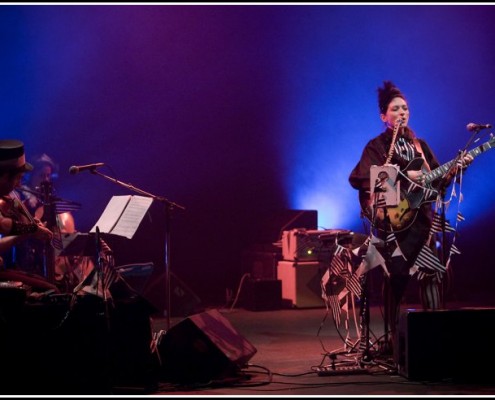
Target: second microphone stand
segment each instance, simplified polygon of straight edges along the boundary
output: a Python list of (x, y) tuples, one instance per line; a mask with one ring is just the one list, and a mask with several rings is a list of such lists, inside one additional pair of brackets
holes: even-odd
[[(448, 256), (447, 251), (446, 219), (445, 195), (447, 187), (450, 185), (452, 177), (452, 171), (456, 168), (459, 161), (465, 154), (468, 148), (474, 141), (475, 136), (478, 134), (483, 127), (479, 127), (472, 130), (472, 134), (466, 143), (463, 149), (459, 150), (455, 158), (451, 161), (447, 171), (443, 174), (437, 187), (439, 191), (441, 199), (441, 229), (442, 237), (441, 244), (442, 242), (441, 261), (442, 265), (446, 266)], [(446, 302), (442, 295), (442, 303)], [(445, 303), (441, 305), (445, 308)]]

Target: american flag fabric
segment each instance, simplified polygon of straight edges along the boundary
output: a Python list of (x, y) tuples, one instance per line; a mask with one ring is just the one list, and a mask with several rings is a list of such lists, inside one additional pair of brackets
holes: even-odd
[(328, 269), (324, 274), (321, 281), (322, 287), (322, 296), (328, 306), (331, 310), (333, 317), (337, 327), (341, 325), (343, 313), (348, 320), (348, 297), (349, 291), (346, 287), (347, 282), (351, 274), (352, 270), (351, 258), (349, 254), (349, 249), (339, 245), (337, 245)]
[(362, 292), (362, 276), (358, 276), (357, 274), (353, 274), (347, 279), (346, 284), (346, 289), (347, 289), (358, 298), (361, 296)]
[(100, 240), (101, 248), (98, 257), (99, 258), (97, 263), (92, 263), (90, 268), (88, 268), (87, 274), (73, 290), (73, 293), (82, 292), (95, 295), (107, 300), (112, 298), (110, 291), (110, 288), (115, 281), (122, 278), (115, 269), (115, 264), (113, 256), (113, 253), (108, 245), (101, 239)]

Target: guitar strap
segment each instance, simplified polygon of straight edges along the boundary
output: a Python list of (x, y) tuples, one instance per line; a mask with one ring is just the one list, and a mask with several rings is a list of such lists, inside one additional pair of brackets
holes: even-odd
[(430, 168), (429, 164), (424, 155), (425, 154), (421, 146), (421, 144), (417, 138), (414, 138), (413, 141), (414, 144), (416, 149), (421, 155), (422, 159), (424, 160), (424, 164), (427, 171), (427, 172), (431, 172), (431, 168)]

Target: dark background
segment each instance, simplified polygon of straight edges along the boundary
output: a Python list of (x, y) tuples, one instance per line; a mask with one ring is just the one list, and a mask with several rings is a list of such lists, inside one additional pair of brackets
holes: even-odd
[[(8, 5), (0, 7), (0, 107), (0, 136), (24, 140), (28, 159), (45, 152), (58, 162), (57, 195), (83, 204), (74, 214), (81, 233), (90, 231), (112, 196), (137, 193), (87, 171), (70, 176), (69, 166), (103, 162), (99, 172), (185, 207), (171, 210), (170, 239), (171, 270), (205, 302), (223, 302), (228, 289), (236, 291), (242, 275), (242, 252), (254, 243), (276, 240), (290, 210), (318, 210), (318, 228), (362, 230), (357, 195), (346, 180), (368, 139), (382, 131), (375, 90), (385, 80), (393, 80), (407, 96), (411, 107), (411, 127), (431, 144), (442, 163), (453, 159), (469, 140), (468, 123), (495, 123), (494, 90), (495, 7), (488, 5), (355, 5), (351, 4), (287, 5), (161, 5)], [(459, 226), (457, 244), (461, 252), (452, 265), (457, 295), (491, 294), (494, 285), (493, 232), (494, 151), (476, 159), (463, 179), (461, 210), (466, 219)], [(147, 238), (115, 245), (128, 251), (122, 261), (144, 261), (164, 255), (165, 207), (159, 203), (154, 219), (144, 226)], [(457, 212), (457, 197), (452, 200), (449, 211)]]

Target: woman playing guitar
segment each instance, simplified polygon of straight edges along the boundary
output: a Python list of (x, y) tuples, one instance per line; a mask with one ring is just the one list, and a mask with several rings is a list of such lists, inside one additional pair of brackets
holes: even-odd
[[(414, 268), (417, 257), (425, 245), (435, 252), (435, 241), (430, 242), (430, 228), (433, 211), (431, 202), (420, 202), (414, 210), (414, 218), (406, 224), (404, 218), (410, 208), (409, 204), (399, 204), (394, 208), (381, 207), (370, 196), (373, 191), (370, 182), (370, 170), (372, 166), (395, 165), (399, 170), (400, 189), (405, 188), (409, 185), (423, 186), (425, 174), (439, 167), (439, 163), (431, 148), (423, 139), (417, 137), (408, 125), (410, 114), (407, 100), (401, 91), (390, 81), (385, 81), (382, 87), (378, 88), (378, 101), (380, 118), (385, 126), (385, 130), (367, 143), (358, 162), (349, 176), (350, 185), (359, 191), (359, 197), (364, 214), (369, 213), (370, 204), (375, 208), (371, 210), (373, 234), (384, 241), (385, 245), (380, 251), (385, 261), (388, 273), (384, 280), (383, 296), (384, 304), (384, 317), (386, 329), (390, 328), (391, 337), (393, 342), (397, 326), (400, 304), (410, 277), (414, 274)], [(439, 274), (435, 273), (420, 281), (420, 296), (424, 309), (434, 309), (442, 306)], [(453, 169), (448, 176), (439, 176), (429, 183), (431, 189), (439, 191), (448, 185), (453, 176)], [(464, 165), (469, 164), (473, 158), (469, 153), (463, 159)], [(393, 221), (404, 223), (398, 227)]]

